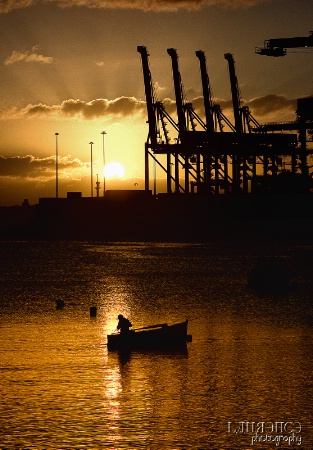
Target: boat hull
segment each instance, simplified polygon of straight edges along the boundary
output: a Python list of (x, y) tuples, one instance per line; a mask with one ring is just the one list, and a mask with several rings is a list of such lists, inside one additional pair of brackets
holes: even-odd
[(164, 324), (160, 326), (152, 326), (151, 328), (147, 327), (143, 330), (133, 331), (124, 334), (118, 333), (114, 333), (107, 336), (107, 344), (109, 350), (140, 349), (169, 349), (182, 348), (186, 346), (186, 342), (191, 340), (191, 336), (188, 336), (187, 332), (188, 324), (188, 319), (184, 322), (172, 325)]

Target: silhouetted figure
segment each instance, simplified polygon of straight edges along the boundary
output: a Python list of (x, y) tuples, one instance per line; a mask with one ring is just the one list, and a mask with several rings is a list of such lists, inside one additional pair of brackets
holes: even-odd
[(117, 329), (121, 331), (120, 332), (121, 334), (125, 334), (129, 332), (129, 328), (133, 326), (132, 325), (130, 321), (122, 315), (120, 313), (118, 316), (119, 323), (118, 321)]

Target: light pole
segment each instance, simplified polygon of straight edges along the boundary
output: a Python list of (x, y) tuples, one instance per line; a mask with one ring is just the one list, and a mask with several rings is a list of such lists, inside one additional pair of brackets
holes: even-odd
[(103, 147), (103, 177), (104, 175), (103, 184), (103, 195), (105, 195), (105, 171), (104, 173), (105, 167), (105, 153), (104, 138), (105, 134), (108, 134), (104, 131), (101, 132), (101, 133), (103, 137), (103, 143), (102, 141)]
[(57, 132), (55, 133), (56, 141), (56, 199), (58, 199), (58, 139), (59, 133)]
[(94, 143), (92, 142), (88, 143), (90, 144), (91, 156), (91, 197), (93, 197), (93, 160), (92, 147)]

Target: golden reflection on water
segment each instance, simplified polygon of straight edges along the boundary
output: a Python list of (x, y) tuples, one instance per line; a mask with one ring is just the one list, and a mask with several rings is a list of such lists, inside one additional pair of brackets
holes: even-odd
[[(32, 242), (30, 249), (32, 269), (37, 276), (30, 277), (23, 259), (14, 283), (8, 285), (9, 274), (3, 275), (2, 296), (10, 299), (1, 310), (0, 385), (0, 404), (2, 423), (0, 442), (4, 448), (76, 448), (145, 449), (246, 449), (251, 448), (251, 436), (228, 433), (228, 423), (232, 422), (235, 428), (240, 421), (299, 421), (303, 426), (303, 442), (309, 449), (313, 448), (312, 409), (313, 338), (312, 326), (304, 320), (311, 309), (311, 294), (305, 291), (280, 297), (259, 298), (245, 287), (244, 273), (236, 258), (217, 259), (197, 248), (188, 253), (177, 245), (147, 246), (102, 246), (95, 263), (92, 243), (88, 248), (88, 259), (77, 243), (71, 258), (61, 259), (64, 254), (64, 243), (56, 247), (56, 261), (64, 264), (53, 279), (45, 263), (46, 254)], [(107, 351), (106, 335), (116, 329), (118, 313), (124, 314), (137, 326), (189, 318), (189, 332), (194, 336), (187, 353), (135, 352), (125, 355)], [(50, 292), (66, 299), (65, 309), (57, 312)], [(76, 261), (77, 273), (68, 281), (70, 271), (66, 260)], [(89, 308), (92, 304), (98, 307), (98, 317), (90, 319)], [(14, 252), (11, 268), (17, 264)], [(60, 267), (52, 261), (47, 266)], [(274, 446), (256, 447), (268, 450)]]
[(118, 321), (118, 315), (122, 314), (126, 317), (131, 318), (132, 314), (131, 306), (132, 302), (131, 295), (127, 286), (123, 285), (120, 280), (116, 279), (116, 280), (111, 277), (109, 281), (109, 286), (101, 286), (102, 283), (100, 281), (100, 293), (98, 301), (101, 317), (104, 321), (105, 325), (105, 334), (109, 334), (116, 330), (117, 325)]
[(103, 395), (104, 399), (102, 403), (103, 409), (104, 414), (105, 413), (105, 418), (108, 422), (108, 434), (107, 438), (111, 443), (118, 442), (122, 437), (119, 429), (120, 411), (121, 407), (119, 398), (122, 389), (121, 382), (121, 375), (118, 366), (106, 368), (108, 369), (104, 371), (103, 388)]

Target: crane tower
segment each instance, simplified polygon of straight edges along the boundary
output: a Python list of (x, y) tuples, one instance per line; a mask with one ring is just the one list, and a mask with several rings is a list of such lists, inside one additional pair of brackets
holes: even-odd
[[(267, 189), (271, 190), (270, 186), (278, 186), (281, 174), (284, 169), (283, 158), (290, 158), (293, 162), (291, 169), (295, 174), (299, 168), (294, 162), (299, 158), (297, 135), (288, 133), (267, 133), (252, 116), (248, 107), (243, 105), (236, 75), (233, 56), (228, 53), (224, 55), (228, 63), (234, 118), (234, 125), (224, 116), (220, 107), (214, 104), (206, 66), (206, 60), (203, 52), (199, 50), (195, 53), (199, 60), (203, 94), (204, 118), (200, 117), (194, 109), (192, 104), (186, 100), (176, 50), (171, 48), (166, 51), (171, 58), (177, 116), (175, 120), (167, 113), (162, 102), (157, 100), (154, 91), (146, 47), (140, 46), (136, 48), (141, 55), (146, 98), (148, 121), (148, 136), (145, 146), (145, 189), (149, 190), (150, 176), (149, 163), (150, 159), (166, 173), (167, 185), (167, 193), (172, 193), (173, 184), (175, 193), (194, 194), (209, 194), (246, 193)], [(306, 156), (301, 153), (300, 173), (306, 173)], [(169, 136), (169, 125), (174, 136)], [(161, 162), (161, 157), (166, 159), (166, 163)], [(223, 129), (227, 124), (228, 130)]]

